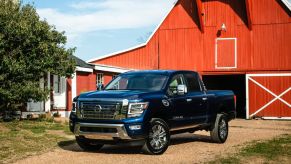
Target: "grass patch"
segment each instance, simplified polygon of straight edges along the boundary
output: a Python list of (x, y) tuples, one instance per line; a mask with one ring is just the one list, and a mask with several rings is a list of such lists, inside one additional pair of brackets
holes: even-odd
[(283, 135), (282, 137), (273, 139), (269, 141), (263, 142), (256, 142), (253, 146), (247, 147), (242, 151), (242, 155), (247, 156), (261, 156), (269, 160), (275, 160), (279, 158), (277, 157), (283, 156), (287, 156), (291, 158), (291, 135)]
[(271, 140), (263, 141), (255, 141), (249, 144), (241, 150), (237, 154), (231, 155), (227, 157), (219, 158), (213, 161), (212, 161), (208, 163), (217, 164), (221, 164), (219, 163), (228, 164), (233, 164), (248, 163), (253, 162), (249, 159), (256, 160), (254, 159), (259, 159), (261, 164), (262, 163), (287, 163), (291, 161), (291, 135), (286, 134)]
[[(48, 151), (60, 145), (68, 145), (74, 142), (70, 139), (66, 138), (67, 134), (71, 134), (68, 129), (68, 125), (66, 124), (57, 123), (45, 121), (17, 121), (13, 122), (8, 123), (4, 122), (0, 122), (0, 163), (10, 163), (17, 160), (28, 156), (40, 154), (44, 152)], [(51, 134), (47, 132), (51, 130), (56, 130), (61, 132), (58, 134)]]

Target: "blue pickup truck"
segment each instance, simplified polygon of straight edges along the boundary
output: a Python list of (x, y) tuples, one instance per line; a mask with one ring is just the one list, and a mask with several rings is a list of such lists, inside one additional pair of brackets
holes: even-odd
[(167, 149), (170, 143), (170, 135), (201, 130), (210, 131), (210, 135), (213, 142), (222, 143), (226, 141), (228, 134), (228, 122), (236, 117), (236, 112), (236, 97), (232, 91), (207, 91), (197, 72), (189, 71), (152, 70), (150, 71), (138, 71), (128, 72), (120, 75), (109, 83), (106, 87), (99, 91), (84, 93), (74, 98), (72, 111), (70, 117), (70, 130), (75, 134), (78, 145), (85, 151), (95, 151), (101, 149), (104, 144), (118, 144), (143, 145), (143, 148), (147, 153), (156, 155), (164, 153)]

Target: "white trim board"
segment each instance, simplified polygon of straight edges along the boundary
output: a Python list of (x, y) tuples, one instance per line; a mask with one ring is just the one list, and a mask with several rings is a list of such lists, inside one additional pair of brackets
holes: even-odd
[(92, 73), (93, 71), (94, 70), (90, 68), (80, 67), (77, 66), (76, 69), (76, 71), (85, 72)]
[(71, 81), (71, 85), (72, 87), (71, 88), (72, 100), (73, 102), (73, 100), (77, 95), (77, 73), (75, 72), (72, 77)]
[(116, 67), (110, 66), (100, 65), (95, 65), (95, 70), (103, 71), (107, 72), (120, 73), (124, 73), (132, 70), (129, 69), (127, 69)]
[(272, 74), (268, 73), (270, 74), (266, 73), (262, 73), (258, 74), (247, 74), (248, 77), (252, 76), (253, 77), (277, 77), (280, 76), (278, 77), (283, 76), (291, 76), (291, 73), (270, 73)]
[[(237, 67), (237, 38), (216, 38), (215, 41), (215, 69), (236, 69)], [(218, 41), (222, 41), (223, 40), (234, 40), (234, 47), (235, 45), (234, 49), (235, 53), (234, 51), (234, 66), (232, 67), (219, 67), (218, 64)]]
[(286, 6), (291, 12), (291, 2), (290, 2), (287, 0), (281, 0)]
[[(246, 118), (249, 119), (256, 115), (258, 113), (262, 111), (274, 102), (278, 100), (280, 101), (289, 107), (291, 111), (291, 104), (290, 104), (282, 98), (284, 95), (291, 91), (291, 86), (284, 91), (280, 94), (278, 95), (274, 93), (270, 90), (252, 78), (250, 77), (278, 77), (291, 76), (291, 73), (279, 73), (277, 74), (274, 73), (270, 74), (247, 74), (246, 77)], [(271, 95), (275, 97), (255, 112), (251, 114), (250, 113), (249, 108), (249, 81), (251, 81)], [(264, 117), (267, 118), (269, 117)]]
[(291, 117), (262, 117), (263, 119), (268, 120), (291, 120)]
[(174, 8), (178, 2), (180, 0), (176, 0), (173, 4), (173, 6), (171, 8), (163, 18), (162, 20), (155, 29), (151, 35), (147, 40), (146, 42), (136, 46), (123, 50), (112, 53), (99, 57), (88, 60), (86, 61), (89, 63), (99, 60), (110, 57), (133, 50), (146, 46), (153, 37), (158, 30), (162, 24), (166, 19), (171, 12)]

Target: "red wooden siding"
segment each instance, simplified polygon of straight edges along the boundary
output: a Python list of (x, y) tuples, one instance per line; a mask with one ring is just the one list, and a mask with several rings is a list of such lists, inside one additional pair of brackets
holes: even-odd
[(283, 8), (284, 7), (280, 5), (280, 0), (250, 0), (251, 8), (251, 13), (253, 20), (253, 24), (258, 25), (278, 24), (284, 24), (289, 23), (291, 22), (291, 18), (288, 14)]
[(197, 6), (195, 0), (180, 0), (180, 1), (173, 9), (167, 17), (163, 23), (160, 27), (160, 30), (164, 30), (181, 29), (198, 28), (199, 26), (199, 21), (198, 17)]
[(96, 90), (96, 74), (88, 73), (77, 72), (77, 95), (82, 94), (80, 93)]
[[(249, 88), (248, 87), (249, 95), (248, 93), (249, 101), (249, 116), (270, 117), (291, 117), (291, 105), (290, 107), (291, 101), (291, 74), (287, 75), (275, 76), (250, 76), (248, 80), (248, 84)], [(285, 94), (279, 98), (283, 99), (281, 100), (277, 99), (272, 102), (276, 97), (284, 93), (285, 91)], [(282, 100), (286, 102), (287, 104), (283, 103)], [(271, 91), (274, 95), (270, 94)]]
[[(202, 37), (200, 30), (197, 28), (193, 29), (189, 29), (169, 30), (159, 30), (159, 42), (160, 40), (159, 49), (159, 56), (160, 60), (159, 61), (160, 69), (181, 69), (196, 70), (200, 70), (203, 64), (203, 60), (202, 56), (203, 52), (203, 44), (198, 40), (203, 38)], [(192, 39), (196, 37), (198, 39)]]
[[(192, 0), (179, 0), (179, 1), (164, 21), (147, 45), (136, 49), (113, 56), (98, 60), (92, 63), (104, 64), (136, 69), (187, 69), (208, 72), (234, 71), (239, 72), (273, 70), (291, 70), (291, 65), (289, 64), (291, 60), (291, 46), (288, 45), (291, 43), (291, 18), (281, 5), (279, 1), (273, 0), (248, 0), (248, 3), (243, 0), (236, 1), (232, 0), (206, 0), (202, 1), (202, 19), (204, 23), (204, 34), (200, 29), (200, 24), (196, 1)], [(237, 69), (215, 69), (215, 42), (216, 38), (237, 38)], [(226, 25), (227, 31), (219, 31), (223, 22)], [(248, 27), (248, 23), (252, 23), (252, 31)], [(246, 8), (246, 4), (249, 4), (248, 8)]]

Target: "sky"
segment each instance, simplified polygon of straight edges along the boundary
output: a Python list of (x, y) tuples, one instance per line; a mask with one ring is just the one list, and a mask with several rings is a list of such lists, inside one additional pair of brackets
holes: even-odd
[(75, 55), (84, 60), (87, 60), (105, 55), (135, 46), (145, 42), (154, 30), (166, 15), (173, 5), (176, 0), (21, 0), (24, 4), (28, 3), (35, 6), (42, 20), (46, 20), (50, 24), (55, 26), (58, 31), (64, 31), (68, 39), (67, 48), (76, 47), (77, 49)]

